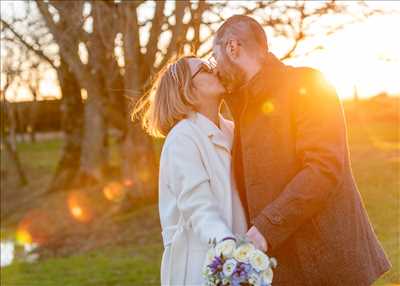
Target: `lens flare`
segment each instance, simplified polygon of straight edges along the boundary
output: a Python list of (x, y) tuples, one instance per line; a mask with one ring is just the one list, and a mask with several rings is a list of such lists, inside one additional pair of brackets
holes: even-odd
[(307, 89), (303, 87), (302, 86), (299, 90), (299, 95), (303, 95), (301, 96), (307, 95)]
[(131, 179), (124, 179), (124, 186), (127, 187), (132, 187), (133, 185), (133, 180)]
[(22, 245), (27, 244), (31, 244), (32, 242), (32, 237), (28, 230), (24, 229), (18, 229), (16, 233), (16, 241), (20, 244)]
[(56, 225), (55, 223), (45, 210), (32, 210), (27, 212), (23, 218), (19, 223), (16, 232), (16, 240), (18, 243), (23, 245), (35, 243), (35, 244), (42, 245), (49, 241), (49, 240), (56, 230)]
[(117, 182), (112, 182), (110, 183), (104, 187), (103, 192), (104, 196), (109, 200), (114, 202), (121, 201), (124, 195), (124, 187), (121, 183)]
[(124, 186), (128, 188), (132, 187), (133, 185), (133, 180), (131, 179), (124, 179)]
[(262, 105), (262, 113), (263, 111), (264, 115), (268, 115), (272, 113), (273, 111), (274, 113), (275, 108), (274, 104), (270, 101), (269, 100), (265, 101)]
[(85, 194), (84, 193), (75, 191), (70, 193), (67, 202), (70, 213), (74, 219), (75, 219), (80, 222), (86, 223), (91, 221), (93, 218), (93, 212), (91, 207), (90, 206), (89, 200)]
[(72, 206), (71, 208), (71, 212), (74, 217), (82, 217), (83, 215), (83, 210), (78, 206)]

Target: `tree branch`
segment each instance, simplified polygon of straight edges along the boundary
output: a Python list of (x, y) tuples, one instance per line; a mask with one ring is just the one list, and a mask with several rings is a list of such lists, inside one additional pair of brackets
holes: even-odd
[(62, 26), (67, 26), (67, 23), (63, 23), (63, 18), (60, 18), (60, 23), (55, 23), (52, 16), (49, 11), (48, 7), (48, 3), (42, 1), (36, 0), (37, 6), (47, 25), (59, 47), (60, 52), (68, 64), (74, 71), (78, 79), (82, 81), (87, 81), (91, 79), (87, 76), (89, 72), (87, 67), (81, 63), (77, 50), (79, 38), (75, 37), (72, 33), (68, 33), (62, 30)]
[(57, 68), (51, 59), (45, 55), (42, 51), (34, 47), (26, 41), (25, 40), (22, 35), (21, 35), (12, 27), (7, 22), (2, 19), (1, 18), (1, 23), (18, 39), (20, 43), (24, 45), (27, 49), (32, 51), (45, 61), (51, 66), (55, 69)]

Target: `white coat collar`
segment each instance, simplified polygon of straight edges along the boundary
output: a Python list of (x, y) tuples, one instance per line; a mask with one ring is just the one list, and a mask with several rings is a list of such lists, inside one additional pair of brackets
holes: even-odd
[(202, 132), (208, 136), (213, 144), (217, 145), (224, 148), (229, 152), (231, 152), (233, 140), (233, 123), (226, 119), (219, 113), (219, 121), (220, 129), (212, 121), (202, 114), (198, 112), (194, 112), (190, 117), (196, 125), (200, 128)]

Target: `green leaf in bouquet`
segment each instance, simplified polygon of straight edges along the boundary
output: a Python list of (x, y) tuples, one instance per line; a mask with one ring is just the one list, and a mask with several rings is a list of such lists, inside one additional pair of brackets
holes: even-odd
[(214, 248), (217, 244), (217, 241), (215, 237), (214, 236), (212, 243)]

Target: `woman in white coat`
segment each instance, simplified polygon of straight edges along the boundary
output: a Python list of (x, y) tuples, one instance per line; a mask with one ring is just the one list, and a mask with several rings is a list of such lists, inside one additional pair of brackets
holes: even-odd
[(231, 151), (233, 136), (233, 123), (223, 118), (219, 112), (222, 96), (225, 91), (218, 78), (214, 69), (209, 63), (194, 57), (183, 57), (163, 69), (148, 96), (137, 105), (136, 113), (141, 112), (143, 126), (147, 132), (154, 136), (166, 137), (160, 160), (159, 187), (159, 210), (164, 248), (161, 266), (161, 285), (202, 285), (202, 271), (209, 240), (214, 238), (218, 241), (232, 238), (235, 234), (244, 235), (247, 230), (245, 215), (234, 185), (231, 167)]

